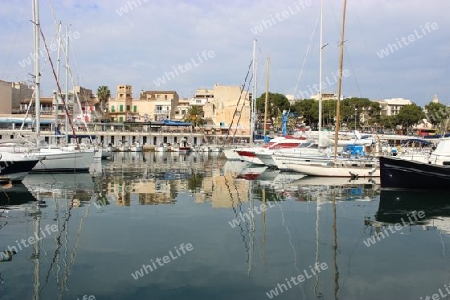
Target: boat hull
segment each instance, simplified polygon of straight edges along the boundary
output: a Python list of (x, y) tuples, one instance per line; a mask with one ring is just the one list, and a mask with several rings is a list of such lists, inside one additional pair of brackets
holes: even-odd
[(18, 182), (22, 181), (25, 177), (36, 165), (40, 161), (37, 159), (28, 159), (30, 160), (23, 159), (25, 160), (9, 161), (0, 161), (0, 182), (7, 182), (11, 181), (14, 182)]
[(411, 161), (395, 158), (380, 157), (381, 181), (381, 188), (388, 188), (411, 189), (450, 189), (450, 166), (442, 166), (423, 163), (416, 161)]
[(59, 173), (74, 172), (85, 173), (89, 172), (89, 168), (94, 159), (95, 151), (64, 151), (60, 150), (54, 151), (48, 151), (42, 150), (35, 155), (41, 158), (45, 158), (33, 168), (30, 173), (44, 173), (48, 172), (53, 173)]

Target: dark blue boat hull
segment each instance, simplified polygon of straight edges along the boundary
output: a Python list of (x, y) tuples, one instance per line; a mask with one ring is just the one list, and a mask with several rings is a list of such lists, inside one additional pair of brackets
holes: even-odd
[(9, 182), (7, 181), (19, 182), (30, 172), (39, 161), (40, 160), (34, 159), (36, 160), (28, 160), (6, 161), (0, 161), (0, 182)]
[(380, 157), (380, 173), (381, 187), (384, 188), (420, 189), (431, 189), (435, 190), (450, 189), (450, 166), (441, 166), (405, 160), (397, 158)]

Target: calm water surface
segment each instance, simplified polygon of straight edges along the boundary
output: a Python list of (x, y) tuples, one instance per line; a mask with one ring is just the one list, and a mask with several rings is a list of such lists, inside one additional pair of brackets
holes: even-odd
[(362, 180), (350, 183), (340, 180), (302, 178), (298, 175), (266, 170), (254, 180), (248, 180), (263, 170), (245, 167), (241, 162), (228, 162), (212, 154), (179, 155), (147, 153), (143, 154), (116, 154), (114, 160), (95, 164), (91, 174), (31, 175), (20, 185), (3, 187), (0, 194), (0, 250), (15, 250), (15, 256), (5, 251), (0, 265), (0, 299), (84, 299), (146, 299), (310, 299), (419, 299), (436, 294), (448, 294), (444, 288), (450, 284), (450, 230), (448, 197), (446, 193), (404, 193), (380, 191), (378, 185)]

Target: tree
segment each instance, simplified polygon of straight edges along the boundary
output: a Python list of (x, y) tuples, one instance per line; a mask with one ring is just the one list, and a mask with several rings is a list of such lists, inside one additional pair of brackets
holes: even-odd
[(111, 95), (110, 91), (108, 87), (109, 86), (99, 86), (97, 90), (97, 97), (99, 101), (96, 106), (96, 111), (100, 111), (101, 113), (101, 119), (104, 116), (106, 108), (106, 103), (108, 102)]
[(426, 116), (425, 115), (421, 107), (416, 105), (415, 103), (410, 104), (412, 105), (408, 105), (402, 106), (397, 116), (396, 117), (398, 124), (401, 124), (404, 128), (406, 134), (408, 131), (409, 127), (417, 123), (422, 119)]
[(395, 114), (394, 116), (381, 116), (380, 119), (379, 123), (383, 128), (394, 129), (396, 128), (397, 122)]
[[(290, 106), (289, 100), (282, 94), (276, 93), (269, 93), (268, 102), (268, 120), (271, 120), (272, 125), (276, 118), (282, 116), (283, 110), (289, 110)], [(265, 99), (266, 95), (264, 92), (260, 97), (256, 99), (256, 109), (259, 114), (262, 118), (264, 117), (265, 107)]]
[(291, 108), (291, 110), (297, 114), (297, 115), (303, 117), (307, 126), (315, 127), (318, 121), (318, 101), (316, 101), (312, 99), (307, 99), (303, 100), (299, 100), (294, 103)]
[(427, 112), (426, 116), (428, 121), (439, 128), (444, 129), (445, 132), (445, 128), (447, 121), (450, 117), (450, 108), (440, 103), (437, 103), (431, 102), (424, 107), (426, 108)]
[(203, 117), (204, 113), (200, 106), (191, 106), (188, 110), (186, 115), (184, 116), (183, 120), (190, 123), (195, 127), (201, 126), (205, 124), (207, 122), (206, 121)]

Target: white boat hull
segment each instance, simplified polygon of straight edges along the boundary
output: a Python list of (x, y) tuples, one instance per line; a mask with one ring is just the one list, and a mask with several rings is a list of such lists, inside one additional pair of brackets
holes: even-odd
[(340, 162), (335, 165), (329, 162), (320, 163), (302, 164), (286, 164), (289, 169), (299, 173), (311, 176), (332, 177), (380, 177), (380, 170), (378, 165), (376, 162), (359, 164), (358, 166), (352, 166), (358, 163), (353, 164), (351, 161), (343, 161), (345, 162)]
[(241, 158), (237, 152), (236, 153), (236, 149), (224, 149), (223, 152), (227, 160), (241, 160)]
[(89, 168), (94, 159), (95, 153), (93, 149), (83, 150), (77, 150), (69, 151), (71, 150), (51, 149), (42, 149), (35, 154), (38, 158), (45, 158), (36, 165), (30, 173), (34, 173), (51, 172), (55, 173), (62, 172), (89, 172)]

